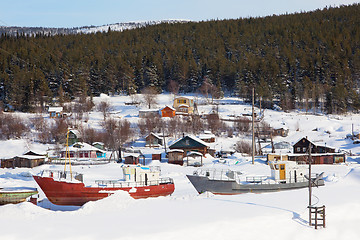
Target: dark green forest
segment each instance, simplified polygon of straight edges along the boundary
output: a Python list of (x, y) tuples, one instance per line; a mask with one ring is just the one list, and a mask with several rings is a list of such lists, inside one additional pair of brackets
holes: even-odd
[(208, 91), (215, 97), (221, 97), (224, 93), (248, 98), (252, 88), (256, 88), (256, 98), (266, 104), (277, 103), (285, 110), (297, 108), (318, 108), (328, 113), (343, 113), (349, 111), (358, 111), (360, 107), (359, 85), (360, 75), (360, 3), (349, 6), (332, 7), (310, 12), (255, 18), (153, 25), (133, 30), (90, 34), (78, 34), (47, 36), (46, 34), (8, 36), (4, 33), (0, 39), (0, 98), (4, 110), (34, 111), (37, 107), (52, 103), (55, 98), (59, 103), (83, 96), (95, 96), (101, 93), (114, 94), (134, 94), (150, 86), (158, 92), (167, 91), (193, 92), (200, 91)]

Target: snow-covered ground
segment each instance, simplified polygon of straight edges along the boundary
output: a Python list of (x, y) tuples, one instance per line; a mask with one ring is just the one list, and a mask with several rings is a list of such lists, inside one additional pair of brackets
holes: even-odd
[[(172, 165), (157, 161), (148, 161), (150, 165), (161, 165), (162, 176), (174, 178), (175, 191), (171, 196), (136, 200), (132, 199), (127, 193), (119, 192), (105, 199), (88, 203), (81, 207), (65, 207), (51, 204), (40, 190), (39, 207), (29, 203), (0, 206), (0, 239), (175, 239), (295, 239), (360, 239), (360, 230), (358, 226), (360, 219), (360, 156), (347, 157), (347, 163), (336, 165), (313, 165), (313, 172), (325, 172), (325, 186), (313, 189), (313, 202), (326, 207), (326, 228), (317, 230), (308, 226), (308, 189), (260, 194), (245, 194), (229, 196), (215, 195), (208, 193), (198, 194), (187, 179), (185, 174), (191, 174), (197, 168)], [(297, 112), (286, 113), (272, 110), (265, 110), (265, 121), (276, 127), (283, 126), (290, 129), (289, 137), (275, 137), (275, 142), (286, 141), (292, 144), (306, 135), (314, 141), (323, 143), (356, 154), (360, 154), (360, 147), (344, 137), (352, 131), (352, 124), (355, 131), (360, 129), (360, 115), (334, 116), (323, 115), (321, 116), (307, 115)], [(216, 159), (208, 158), (204, 167), (227, 168), (237, 170), (249, 175), (270, 175), (270, 169), (262, 158), (257, 158), (253, 166), (250, 158), (236, 154), (224, 163), (219, 163)], [(0, 187), (20, 186), (29, 187), (38, 187), (31, 176), (45, 169), (63, 169), (65, 166), (51, 165), (44, 165), (31, 169), (22, 168), (12, 169), (0, 169)], [(89, 184), (98, 179), (122, 179), (121, 164), (110, 163), (105, 165), (89, 166), (73, 166), (73, 171), (84, 173), (84, 181)], [(138, 110), (145, 107), (139, 107), (124, 105), (131, 100), (127, 97), (109, 97), (104, 95), (94, 99), (95, 104), (107, 99), (114, 107), (111, 116), (126, 119), (134, 123), (138, 120)], [(23, 140), (0, 141), (1, 157), (7, 157), (30, 148), (42, 151), (50, 147)], [(243, 104), (230, 104), (240, 102), (236, 99), (224, 98), (219, 106), (219, 113), (224, 117), (251, 111), (251, 106)], [(92, 112), (89, 116), (88, 124), (94, 127), (98, 126), (103, 117), (100, 112)], [(162, 94), (158, 100), (159, 109), (172, 103), (172, 95)], [(219, 138), (217, 143), (219, 147), (231, 147), (237, 138)], [(199, 105), (199, 112), (209, 113), (213, 106)]]

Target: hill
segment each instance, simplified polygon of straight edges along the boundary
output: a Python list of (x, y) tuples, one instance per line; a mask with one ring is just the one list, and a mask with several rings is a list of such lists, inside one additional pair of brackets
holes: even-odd
[(2, 35), (0, 39), (0, 85), (0, 98), (6, 108), (24, 111), (31, 111), (45, 102), (50, 103), (54, 97), (61, 100), (74, 98), (81, 95), (90, 95), (97, 96), (101, 93), (123, 93), (132, 94), (150, 86), (159, 92), (164, 91), (201, 92), (220, 98), (225, 92), (242, 97), (249, 97), (252, 87), (256, 88), (257, 100), (261, 99), (266, 107), (277, 103), (284, 109), (303, 108), (307, 110), (311, 109), (329, 113), (343, 113), (347, 111), (357, 111), (360, 107), (358, 89), (360, 74), (360, 41), (359, 20), (360, 4), (334, 8), (328, 8), (311, 12), (259, 18), (183, 23), (166, 23), (120, 32), (110, 30), (102, 33), (48, 36), (41, 34), (31, 37), (24, 34), (15, 37)]

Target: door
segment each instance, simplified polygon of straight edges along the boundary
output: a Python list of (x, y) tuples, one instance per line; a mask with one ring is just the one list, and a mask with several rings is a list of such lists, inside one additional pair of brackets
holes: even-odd
[(285, 168), (285, 164), (280, 164), (279, 174), (280, 176), (279, 175), (280, 180), (285, 180), (286, 179)]

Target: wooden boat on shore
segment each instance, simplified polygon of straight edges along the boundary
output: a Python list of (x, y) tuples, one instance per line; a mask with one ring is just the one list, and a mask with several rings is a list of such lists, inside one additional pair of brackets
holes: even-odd
[(59, 205), (69, 205), (80, 206), (90, 201), (95, 201), (109, 196), (119, 190), (126, 191), (135, 199), (153, 197), (166, 196), (172, 194), (175, 189), (173, 180), (170, 178), (160, 178), (160, 167), (130, 166), (124, 166), (123, 171), (125, 178), (124, 180), (101, 180), (95, 181), (95, 185), (87, 186), (83, 183), (83, 175), (75, 173), (60, 171), (53, 171), (49, 170), (43, 171), (40, 176), (32, 176), (43, 191), (51, 203)]
[[(247, 176), (243, 177), (241, 173), (236, 171), (226, 170), (202, 169), (195, 171), (193, 175), (187, 175), (187, 177), (198, 192), (202, 193), (207, 191), (215, 194), (232, 195), (246, 193), (257, 193), (272, 192), (305, 188), (309, 186), (309, 178), (306, 174), (307, 169), (305, 165), (298, 165), (294, 162), (284, 161), (280, 161), (276, 162), (268, 162), (271, 169), (271, 176)], [(322, 178), (323, 173), (319, 174), (311, 175), (312, 186), (324, 186), (324, 181)]]
[(38, 194), (38, 192), (36, 188), (21, 187), (12, 187), (10, 188), (0, 188), (0, 205), (11, 204), (15, 204), (23, 202), (25, 202), (27, 198), (32, 196)]

